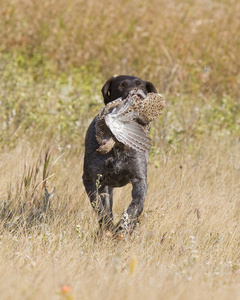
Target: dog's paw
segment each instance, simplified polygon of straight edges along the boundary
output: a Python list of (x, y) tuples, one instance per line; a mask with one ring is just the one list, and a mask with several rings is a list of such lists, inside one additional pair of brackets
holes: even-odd
[(122, 235), (126, 236), (127, 235), (131, 235), (133, 232), (138, 222), (136, 221), (138, 220), (133, 220), (129, 219), (127, 213), (125, 212), (122, 217), (121, 219), (115, 227), (115, 235)]
[(121, 225), (117, 226), (116, 227), (116, 228), (113, 234), (113, 238), (118, 241), (126, 240), (134, 235), (133, 232), (134, 234), (134, 227), (132, 227), (129, 223), (128, 228), (124, 228), (126, 227)]

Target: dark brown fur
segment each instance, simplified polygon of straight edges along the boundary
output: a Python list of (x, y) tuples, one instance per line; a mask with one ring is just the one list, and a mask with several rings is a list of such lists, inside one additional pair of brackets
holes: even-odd
[[(147, 154), (140, 153), (123, 145), (115, 146), (115, 153), (112, 149), (109, 153), (102, 155), (95, 151), (100, 147), (96, 139), (95, 122), (95, 118), (90, 125), (86, 134), (85, 143), (84, 171), (83, 176), (83, 182), (91, 203), (93, 207), (98, 214), (99, 218), (100, 229), (105, 229), (115, 231), (131, 231), (135, 226), (139, 216), (142, 212), (147, 189)], [(102, 90), (105, 105), (106, 104), (120, 97), (125, 98), (132, 89), (136, 88), (140, 89), (146, 94), (151, 92), (158, 93), (153, 84), (147, 81), (143, 81), (137, 77), (121, 75), (123, 76), (112, 77), (106, 82)], [(129, 183), (132, 183), (132, 200), (127, 210), (123, 214), (121, 219), (115, 227), (113, 221), (112, 207), (113, 203), (113, 188), (117, 187), (121, 187)]]

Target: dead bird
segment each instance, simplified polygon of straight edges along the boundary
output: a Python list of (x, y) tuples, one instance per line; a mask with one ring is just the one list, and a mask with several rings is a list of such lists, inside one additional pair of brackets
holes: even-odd
[(148, 93), (146, 96), (141, 90), (135, 89), (128, 94), (126, 99), (119, 98), (109, 103), (101, 110), (96, 119), (96, 138), (100, 146), (97, 150), (98, 153), (105, 154), (112, 150), (112, 149), (116, 143), (121, 143), (139, 152), (148, 152), (151, 145), (151, 139), (147, 136), (149, 123), (154, 120), (157, 116), (161, 114), (163, 109), (166, 105), (162, 95), (155, 93)]

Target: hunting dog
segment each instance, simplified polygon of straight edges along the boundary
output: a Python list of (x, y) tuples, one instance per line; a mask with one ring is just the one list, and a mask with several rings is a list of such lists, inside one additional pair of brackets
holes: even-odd
[[(134, 228), (142, 211), (147, 190), (147, 154), (141, 153), (123, 145), (117, 145), (109, 152), (103, 155), (96, 151), (99, 147), (96, 137), (96, 132), (95, 125), (96, 119), (94, 119), (87, 130), (85, 141), (85, 152), (83, 174), (83, 182), (92, 206), (97, 213), (99, 219), (100, 231), (105, 230), (109, 230), (116, 233), (123, 232), (131, 232)], [(120, 97), (126, 98), (130, 91), (137, 88), (142, 91), (145, 95), (152, 92), (157, 94), (157, 90), (151, 82), (144, 81), (137, 77), (121, 75), (116, 77), (110, 77), (103, 87), (102, 92), (105, 104), (106, 104)], [(116, 226), (114, 226), (112, 209), (113, 203), (113, 188), (127, 185), (128, 183), (132, 183), (132, 201)]]

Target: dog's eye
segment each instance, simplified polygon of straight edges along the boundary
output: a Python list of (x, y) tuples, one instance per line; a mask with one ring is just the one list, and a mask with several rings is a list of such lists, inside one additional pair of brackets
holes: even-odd
[(142, 83), (138, 80), (135, 81), (136, 86), (142, 85)]
[(128, 86), (128, 82), (127, 81), (123, 81), (119, 86), (120, 89), (123, 89), (127, 87)]

